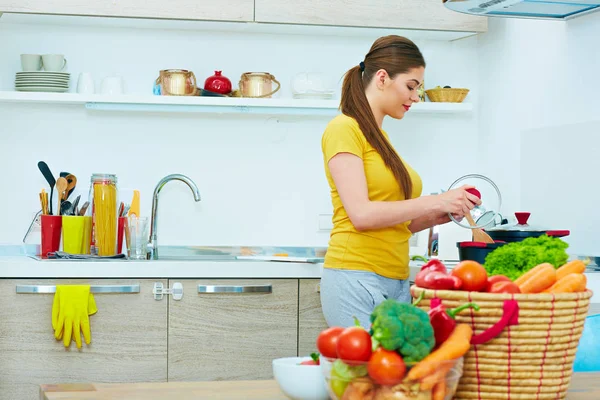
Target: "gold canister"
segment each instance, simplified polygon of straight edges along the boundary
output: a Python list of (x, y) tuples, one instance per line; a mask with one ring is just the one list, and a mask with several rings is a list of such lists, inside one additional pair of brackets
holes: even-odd
[[(272, 74), (264, 72), (247, 72), (242, 74), (239, 83), (240, 92), (242, 97), (263, 98), (269, 98), (280, 89), (280, 84)], [(273, 91), (273, 81), (277, 86)]]
[(160, 85), (161, 91), (161, 95), (170, 96), (191, 96), (196, 95), (197, 91), (196, 77), (192, 71), (177, 69), (170, 69), (168, 70), (161, 70), (159, 76), (156, 81), (156, 85)]

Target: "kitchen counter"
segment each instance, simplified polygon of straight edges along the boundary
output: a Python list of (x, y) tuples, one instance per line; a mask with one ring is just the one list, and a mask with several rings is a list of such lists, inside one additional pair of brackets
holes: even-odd
[[(175, 398), (180, 400), (193, 399), (239, 399), (284, 400), (288, 398), (283, 394), (274, 380), (267, 380), (263, 381), (230, 381), (154, 383), (114, 384), (54, 385), (40, 385), (40, 400), (97, 399), (117, 398), (138, 399), (152, 399)], [(600, 398), (600, 373), (574, 373), (566, 400), (596, 400)]]

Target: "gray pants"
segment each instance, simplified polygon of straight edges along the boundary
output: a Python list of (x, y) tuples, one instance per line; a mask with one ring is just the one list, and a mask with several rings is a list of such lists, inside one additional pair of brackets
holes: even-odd
[(354, 316), (356, 316), (364, 328), (369, 329), (371, 324), (370, 316), (375, 306), (387, 299), (395, 299), (401, 302), (411, 302), (410, 287), (410, 280), (400, 280), (387, 278), (371, 272), (323, 268), (320, 289), (321, 304), (324, 316), (328, 325), (345, 327), (354, 326)]

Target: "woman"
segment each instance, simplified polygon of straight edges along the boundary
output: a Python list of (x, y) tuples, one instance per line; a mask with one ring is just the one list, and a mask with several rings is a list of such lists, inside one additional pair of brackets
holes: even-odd
[(398, 36), (386, 36), (376, 40), (362, 62), (347, 72), (343, 83), (341, 105), (342, 113), (329, 123), (322, 137), (322, 146), (326, 175), (330, 186), (334, 211), (333, 226), (321, 281), (321, 302), (326, 321), (331, 326), (352, 326), (356, 315), (363, 327), (370, 327), (370, 315), (374, 307), (385, 299), (391, 298), (410, 303), (409, 280), (409, 239), (413, 233), (450, 221), (448, 213), (460, 218), (481, 201), (466, 191), (466, 186), (437, 195), (420, 197), (422, 186), (421, 178), (396, 152), (382, 126), (385, 115), (400, 120), (414, 103), (419, 101), (418, 90), (423, 81), (425, 61), (418, 47), (408, 39)]

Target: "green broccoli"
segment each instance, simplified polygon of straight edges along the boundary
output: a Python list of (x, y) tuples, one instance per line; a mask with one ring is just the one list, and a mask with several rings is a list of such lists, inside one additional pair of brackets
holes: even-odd
[(427, 356), (433, 348), (435, 344), (435, 338), (433, 329), (428, 314), (424, 311), (408, 303), (401, 303), (393, 299), (388, 299), (376, 306), (370, 317), (371, 324), (371, 334), (386, 350), (397, 351), (402, 355), (405, 362), (408, 363), (418, 362)]

